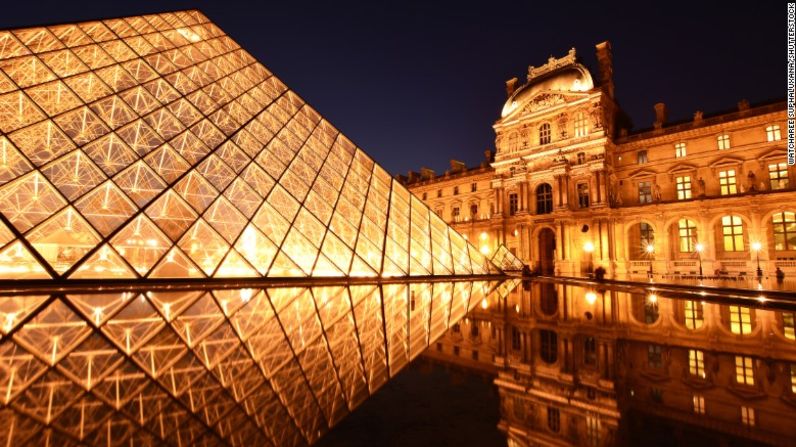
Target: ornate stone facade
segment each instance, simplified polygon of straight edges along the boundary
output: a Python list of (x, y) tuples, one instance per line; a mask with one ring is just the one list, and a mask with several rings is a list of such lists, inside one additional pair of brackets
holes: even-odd
[[(506, 83), (509, 96), (494, 127), (497, 147), (489, 168), (407, 180), (409, 188), (487, 253), (503, 243), (534, 269), (565, 275), (582, 274), (601, 265), (616, 276), (646, 274), (651, 267), (656, 274), (697, 274), (700, 260), (705, 274), (754, 275), (758, 257), (764, 275), (772, 275), (778, 266), (789, 276), (796, 274), (795, 169), (785, 163), (786, 116), (784, 102), (751, 107), (743, 100), (735, 111), (711, 115), (698, 112), (692, 122), (666, 123), (665, 104), (656, 104), (657, 119), (651, 129), (627, 133), (628, 121), (614, 99), (610, 44), (597, 44), (599, 83), (579, 61), (573, 49), (561, 59), (552, 58), (543, 67), (529, 68), (528, 82), (518, 87), (515, 78)], [(474, 182), (479, 184), (472, 200), (478, 203), (478, 219), (469, 219), (466, 202), (472, 198), (461, 194)]]

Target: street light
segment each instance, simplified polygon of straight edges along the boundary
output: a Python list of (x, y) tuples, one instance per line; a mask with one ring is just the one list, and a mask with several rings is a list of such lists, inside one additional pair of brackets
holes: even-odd
[(762, 278), (763, 274), (760, 264), (760, 251), (763, 245), (759, 242), (755, 242), (753, 243), (752, 244), (752, 249), (756, 252), (757, 270), (757, 274), (758, 278)]
[(596, 293), (592, 291), (586, 292), (585, 299), (587, 303), (591, 305), (594, 304), (597, 298)]
[(699, 267), (699, 279), (702, 279), (703, 275), (703, 270), (701, 254), (704, 249), (704, 248), (703, 244), (699, 243), (697, 243), (695, 247), (696, 250), (698, 255)]
[(654, 246), (651, 244), (647, 244), (645, 248), (646, 251), (650, 259), (649, 260), (650, 264), (649, 265), (649, 275), (651, 279), (653, 276), (653, 272), (654, 250)]

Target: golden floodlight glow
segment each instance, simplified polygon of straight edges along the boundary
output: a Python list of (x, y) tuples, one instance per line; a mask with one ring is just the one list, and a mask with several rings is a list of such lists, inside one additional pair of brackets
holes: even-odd
[(363, 151), (201, 13), (192, 11), (0, 32), (0, 214), (0, 279), (95, 279), (311, 277), (391, 277), (500, 273), (479, 248), (470, 244)]
[(647, 244), (645, 248), (646, 252), (650, 254), (654, 252), (654, 246), (651, 244)]
[(658, 298), (656, 294), (652, 293), (650, 293), (647, 297), (648, 302), (651, 304), (657, 304)]
[(591, 305), (595, 303), (597, 298), (597, 296), (595, 292), (591, 291), (587, 292), (586, 291), (585, 298), (586, 302)]
[(594, 246), (592, 242), (590, 241), (588, 241), (584, 243), (583, 248), (586, 253), (592, 253), (594, 250)]
[(760, 251), (762, 247), (762, 245), (761, 243), (756, 241), (752, 243), (752, 249), (755, 251)]
[(486, 310), (488, 307), (488, 302), (486, 298), (483, 298), (480, 304), (482, 309)]

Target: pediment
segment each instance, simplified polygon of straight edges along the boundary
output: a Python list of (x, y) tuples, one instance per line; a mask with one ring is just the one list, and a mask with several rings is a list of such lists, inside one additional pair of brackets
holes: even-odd
[(786, 159), (787, 151), (783, 148), (777, 148), (766, 152), (760, 155), (757, 159), (761, 161), (766, 160), (777, 158), (778, 159)]
[(651, 177), (655, 177), (658, 173), (649, 169), (640, 169), (635, 171), (629, 176), (632, 179), (638, 179)]
[(697, 170), (697, 166), (685, 163), (681, 163), (674, 166), (667, 171), (668, 174), (674, 174), (692, 172)]
[(541, 91), (526, 102), (522, 109), (522, 113), (531, 113), (542, 109), (549, 108), (586, 97), (589, 93), (581, 92), (544, 91)]
[(744, 160), (740, 158), (729, 156), (725, 156), (716, 160), (709, 164), (709, 167), (713, 169), (724, 167), (728, 167), (735, 166), (742, 164)]

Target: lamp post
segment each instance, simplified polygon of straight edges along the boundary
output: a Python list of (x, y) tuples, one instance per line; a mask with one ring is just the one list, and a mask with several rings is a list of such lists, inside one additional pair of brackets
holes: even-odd
[(752, 249), (756, 252), (757, 270), (756, 270), (758, 278), (762, 278), (763, 274), (760, 264), (760, 256), (759, 256), (762, 246), (760, 242), (754, 242), (752, 245)]
[(701, 280), (703, 276), (703, 270), (701, 254), (704, 249), (704, 248), (703, 244), (699, 243), (697, 243), (695, 247), (696, 250), (698, 255), (699, 267), (699, 279)]
[(645, 248), (646, 251), (649, 257), (649, 274), (651, 280), (653, 276), (654, 249), (654, 246), (651, 244), (647, 244)]

